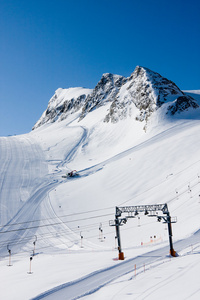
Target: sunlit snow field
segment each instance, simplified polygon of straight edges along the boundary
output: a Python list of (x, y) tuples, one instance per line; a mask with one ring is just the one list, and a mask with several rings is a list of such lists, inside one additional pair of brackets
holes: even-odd
[[(65, 120), (45, 125), (25, 135), (0, 138), (0, 176), (1, 180), (0, 199), (0, 255), (1, 299), (31, 299), (55, 287), (78, 279), (91, 273), (117, 265), (122, 265), (130, 259), (128, 274), (116, 279), (117, 273), (113, 271), (113, 281), (103, 284), (99, 290), (92, 294), (90, 289), (84, 299), (161, 299), (200, 299), (199, 271), (200, 255), (199, 233), (200, 223), (200, 110), (190, 110), (172, 118), (164, 116), (164, 108), (152, 117), (145, 133), (143, 123), (128, 118), (116, 124), (103, 123), (103, 117), (108, 109), (106, 105), (88, 114), (82, 121), (78, 122), (78, 113), (70, 116)], [(177, 223), (172, 224), (174, 248), (180, 256), (172, 259), (169, 254), (167, 225), (141, 214), (120, 228), (122, 247), (125, 257), (124, 262), (117, 260), (118, 252), (115, 237), (115, 228), (108, 225), (110, 220), (115, 220), (115, 206), (157, 204), (167, 203), (171, 216), (177, 218)], [(66, 173), (75, 169), (79, 172), (79, 177), (65, 178)], [(47, 299), (72, 299), (70, 295), (61, 296), (52, 294)], [(140, 260), (139, 266), (133, 259), (145, 255), (149, 257), (147, 262)], [(195, 98), (199, 101), (199, 91), (190, 91)], [(11, 250), (11, 261), (7, 250)], [(179, 240), (183, 240), (181, 244), (176, 244)], [(196, 232), (194, 238), (189, 239)], [(29, 261), (33, 254), (33, 260)]]

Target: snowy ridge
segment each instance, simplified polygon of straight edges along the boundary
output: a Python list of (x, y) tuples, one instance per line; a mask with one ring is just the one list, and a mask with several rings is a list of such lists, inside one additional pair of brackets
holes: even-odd
[(93, 90), (86, 90), (80, 88), (58, 89), (55, 94), (50, 100), (47, 109), (43, 114), (39, 121), (35, 124), (34, 129), (46, 123), (64, 120), (71, 114), (80, 111), (78, 116), (80, 121), (95, 109), (97, 109), (109, 103), (109, 108), (104, 117), (104, 122), (109, 122), (116, 123), (129, 117), (145, 123), (143, 128), (146, 130), (147, 124), (146, 124), (152, 114), (164, 104), (169, 103), (166, 107), (166, 114), (170, 113), (173, 115), (189, 109), (190, 108), (197, 109), (198, 105), (194, 99), (190, 96), (185, 94), (171, 81), (163, 77), (159, 74), (143, 67), (137, 66), (129, 78), (124, 77), (119, 75), (115, 75), (108, 73), (103, 74), (101, 79)]
[(112, 102), (115, 98), (119, 91), (121, 87), (126, 81), (127, 80), (125, 77), (108, 73), (105, 73), (94, 89), (92, 93), (87, 98), (82, 110), (82, 113), (80, 119), (81, 119), (86, 116), (87, 113), (91, 111), (95, 108), (97, 108), (103, 105), (107, 102)]
[[(141, 67), (137, 66), (135, 70), (130, 77), (127, 82), (120, 91), (118, 95), (111, 105), (109, 113), (104, 120), (108, 122), (111, 120), (112, 123), (118, 122), (119, 119), (123, 119), (132, 116), (132, 111), (137, 111), (136, 120), (143, 121), (147, 121), (153, 112), (159, 109), (164, 103), (169, 102), (175, 101), (175, 104), (174, 104), (168, 108), (168, 112), (171, 111), (173, 115), (177, 112), (180, 112), (189, 108), (197, 108), (198, 105), (194, 99), (187, 96), (171, 81), (161, 76), (161, 75), (146, 68)], [(181, 106), (182, 102), (186, 103)]]
[[(6, 300), (37, 299), (72, 299), (85, 296), (86, 300), (116, 299), (135, 298), (160, 299), (161, 293), (163, 299), (181, 300), (185, 298), (200, 299), (199, 272), (200, 198), (200, 161), (199, 157), (200, 141), (200, 120), (199, 95), (188, 91), (184, 93), (171, 83), (166, 81), (156, 73), (139, 66), (129, 78), (125, 79), (116, 75), (103, 74), (104, 79), (97, 89), (98, 96), (89, 100), (86, 114), (80, 119), (82, 109), (93, 91), (86, 93), (80, 88), (63, 90), (58, 89), (42, 119), (40, 125), (28, 134), (17, 136), (0, 138), (0, 187), (0, 255), (1, 297)], [(157, 222), (157, 217), (150, 217), (142, 213), (130, 219), (120, 228), (122, 247), (126, 261), (117, 261), (118, 253), (115, 228), (110, 226), (110, 221), (114, 220), (116, 206), (148, 205), (167, 203), (171, 216), (177, 218), (178, 222), (172, 225), (174, 249), (180, 256), (172, 259), (169, 255), (169, 237), (165, 222)], [(68, 104), (76, 102), (82, 94), (85, 98), (76, 112), (73, 106), (68, 108)], [(69, 178), (65, 175), (75, 168), (80, 176)], [(111, 115), (110, 107), (116, 101), (115, 114)], [(134, 276), (134, 264), (137, 264), (137, 281)], [(143, 131), (147, 113), (148, 130)], [(8, 248), (12, 255), (10, 264)], [(108, 121), (104, 122), (105, 118), (109, 113)], [(185, 96), (193, 95), (194, 100)], [(32, 268), (30, 272), (30, 261)]]
[(85, 100), (88, 94), (89, 95), (92, 91), (93, 90), (82, 88), (72, 88), (64, 89), (61, 88), (57, 89), (54, 95), (50, 100), (47, 108), (33, 128), (34, 129), (41, 126), (42, 125), (50, 122), (61, 121), (69, 116), (69, 114), (72, 114), (78, 111), (82, 107)]

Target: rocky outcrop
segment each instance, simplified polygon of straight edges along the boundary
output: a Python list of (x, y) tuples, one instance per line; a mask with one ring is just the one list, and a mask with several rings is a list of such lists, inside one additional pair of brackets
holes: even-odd
[(63, 89), (59, 88), (55, 93), (53, 97), (50, 100), (46, 110), (36, 124), (34, 125), (33, 129), (39, 127), (44, 124), (48, 123), (52, 123), (56, 121), (61, 121), (67, 118), (69, 115), (74, 113), (80, 110), (83, 106), (87, 97), (92, 91), (93, 90), (81, 88), (75, 88)]
[(137, 66), (131, 76), (127, 78), (119, 75), (115, 75), (108, 73), (104, 74), (94, 89), (92, 90), (80, 88), (58, 89), (50, 100), (46, 110), (33, 128), (34, 129), (46, 123), (65, 120), (69, 115), (79, 111), (78, 117), (80, 122), (88, 113), (106, 104), (110, 104), (109, 110), (106, 116), (103, 116), (104, 122), (110, 122), (115, 123), (128, 117), (134, 118), (138, 121), (144, 122), (146, 124), (151, 115), (165, 104), (170, 104), (166, 108), (166, 113), (173, 115), (189, 109), (190, 108), (195, 109), (199, 107), (196, 101), (191, 97), (186, 95), (177, 87), (175, 83), (163, 77), (159, 74), (143, 67)]
[(103, 105), (108, 102), (112, 102), (115, 98), (119, 91), (122, 86), (127, 80), (125, 77), (108, 73), (105, 73), (94, 89), (92, 93), (87, 97), (84, 105), (82, 109), (82, 114), (81, 112), (80, 120), (85, 117), (87, 113)]
[(177, 113), (180, 113), (187, 110), (192, 107), (193, 108), (195, 109), (199, 107), (195, 100), (190, 96), (188, 95), (183, 95), (185, 96), (181, 96), (176, 99), (173, 104), (168, 107), (168, 112), (166, 113), (173, 115)]
[(162, 106), (164, 103), (172, 101), (179, 97), (185, 94), (177, 87), (175, 83), (161, 76), (161, 75), (146, 68), (140, 67), (138, 66), (128, 79), (126, 83), (120, 91), (115, 99), (112, 103), (110, 107), (110, 111), (105, 118), (105, 123), (110, 121), (114, 123), (131, 115), (135, 106), (138, 111), (136, 116), (136, 120), (143, 121), (148, 119), (152, 113)]

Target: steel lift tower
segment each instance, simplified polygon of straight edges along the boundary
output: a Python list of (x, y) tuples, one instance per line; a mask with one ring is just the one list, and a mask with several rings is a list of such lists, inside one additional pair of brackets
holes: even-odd
[[(168, 227), (169, 240), (170, 250), (170, 255), (174, 257), (178, 256), (173, 248), (172, 235), (172, 228), (171, 224), (177, 222), (176, 217), (172, 218), (170, 215), (167, 204), (166, 203), (164, 204), (146, 205), (130, 206), (120, 207), (116, 207), (115, 219), (114, 221), (110, 221), (109, 225), (111, 226), (115, 226), (116, 230), (116, 237), (118, 242), (119, 260), (124, 260), (124, 254), (122, 251), (120, 235), (120, 226), (126, 224), (127, 220), (130, 218), (135, 218), (139, 213), (144, 212), (144, 214), (150, 217), (157, 217), (157, 219), (160, 223), (163, 219), (163, 223), (167, 223)], [(121, 218), (121, 217), (123, 213), (124, 213), (128, 214), (123, 218)], [(158, 212), (160, 212), (159, 216)]]

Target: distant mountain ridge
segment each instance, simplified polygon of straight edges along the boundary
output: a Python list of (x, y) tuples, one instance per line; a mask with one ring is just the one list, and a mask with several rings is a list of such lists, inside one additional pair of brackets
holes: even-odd
[[(195, 99), (180, 90), (175, 83), (163, 77), (159, 74), (147, 68), (137, 66), (131, 76), (127, 78), (119, 75), (115, 75), (108, 73), (103, 74), (102, 77), (93, 90), (89, 89), (81, 88), (58, 89), (50, 100), (47, 108), (33, 128), (34, 129), (39, 127), (44, 124), (66, 119), (69, 115), (79, 111), (79, 121), (86, 117), (88, 113), (106, 104), (110, 104), (108, 112), (104, 117), (104, 122), (109, 122), (116, 123), (128, 117), (134, 116), (137, 121), (147, 121), (153, 112), (159, 109), (164, 104), (169, 102), (169, 105), (167, 109), (167, 114), (174, 115), (190, 108), (195, 109), (199, 107)], [(137, 112), (136, 116), (132, 112), (136, 110)]]

